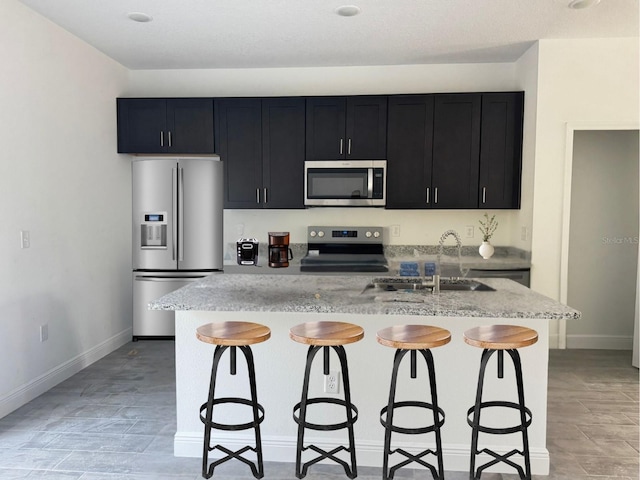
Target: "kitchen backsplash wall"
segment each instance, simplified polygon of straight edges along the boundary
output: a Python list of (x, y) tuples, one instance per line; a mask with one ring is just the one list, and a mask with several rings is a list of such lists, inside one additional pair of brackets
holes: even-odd
[[(289, 231), (291, 243), (306, 243), (307, 235), (307, 226), (314, 225), (341, 226), (380, 226), (385, 227), (383, 242), (387, 245), (436, 245), (445, 230), (454, 229), (461, 235), (463, 245), (479, 245), (482, 241), (482, 236), (479, 230), (479, 220), (483, 218), (484, 210), (446, 210), (437, 211), (415, 210), (387, 210), (380, 208), (322, 208), (299, 210), (224, 210), (224, 228), (225, 260), (235, 259), (235, 243), (238, 238), (256, 238), (261, 244), (268, 241), (267, 231)], [(491, 240), (492, 244), (502, 246), (513, 246), (516, 242), (511, 238), (512, 232), (519, 230), (511, 225), (517, 218), (517, 211), (504, 210), (488, 211), (489, 216), (495, 214), (500, 226)], [(471, 238), (467, 237), (467, 226), (472, 226), (475, 235)], [(399, 236), (393, 236), (393, 226), (399, 226)], [(447, 239), (446, 244), (453, 243), (453, 239)]]

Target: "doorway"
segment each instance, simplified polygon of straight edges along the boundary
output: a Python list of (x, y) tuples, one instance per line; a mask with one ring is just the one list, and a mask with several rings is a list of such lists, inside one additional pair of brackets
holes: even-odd
[(586, 348), (632, 350), (637, 297), (639, 217), (640, 202), (639, 191), (639, 141), (638, 130), (575, 130), (573, 132), (571, 169), (566, 180), (570, 193), (570, 205), (564, 233), (567, 248), (565, 252), (566, 274), (563, 280), (566, 297), (562, 300), (583, 313), (580, 320), (567, 322), (564, 330), (566, 348)]

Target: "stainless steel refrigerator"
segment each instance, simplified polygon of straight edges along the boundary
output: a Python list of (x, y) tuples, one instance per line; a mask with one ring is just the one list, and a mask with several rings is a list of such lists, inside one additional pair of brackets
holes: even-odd
[(223, 271), (223, 165), (218, 155), (210, 156), (170, 157), (137, 157), (132, 162), (133, 304), (133, 341), (147, 337), (170, 337), (175, 335), (174, 311), (154, 311), (147, 308), (149, 302), (205, 276)]

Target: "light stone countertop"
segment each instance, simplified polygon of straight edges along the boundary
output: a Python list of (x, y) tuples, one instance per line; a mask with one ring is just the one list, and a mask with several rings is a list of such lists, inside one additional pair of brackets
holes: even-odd
[(154, 310), (260, 312), (337, 313), (372, 315), (410, 315), (456, 317), (513, 318), (546, 319), (578, 319), (582, 315), (578, 311), (531, 290), (511, 280), (496, 278), (484, 278), (479, 280), (497, 291), (441, 291), (438, 295), (422, 290), (411, 292), (388, 292), (374, 288), (364, 289), (376, 275), (319, 275), (229, 274), (213, 274), (151, 302), (149, 308)]

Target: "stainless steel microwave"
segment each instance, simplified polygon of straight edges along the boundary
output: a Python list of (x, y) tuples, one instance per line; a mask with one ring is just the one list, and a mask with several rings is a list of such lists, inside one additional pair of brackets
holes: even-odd
[(356, 160), (352, 161), (331, 160), (327, 161), (305, 161), (305, 167), (304, 202), (306, 206), (384, 206), (386, 202), (386, 160)]

